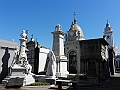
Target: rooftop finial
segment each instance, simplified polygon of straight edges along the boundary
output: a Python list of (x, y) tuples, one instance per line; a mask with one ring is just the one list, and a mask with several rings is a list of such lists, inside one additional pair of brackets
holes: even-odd
[(31, 38), (32, 36), (31, 41), (34, 41), (33, 34), (32, 33)]
[(106, 27), (110, 27), (109, 23), (108, 22), (108, 18), (107, 21)]
[(32, 37), (33, 39), (33, 34), (31, 35)]
[(75, 25), (77, 20), (76, 19), (76, 13), (74, 11), (74, 23)]
[(108, 24), (108, 20), (107, 18), (107, 22)]
[(74, 19), (76, 19), (76, 13), (74, 11)]
[(26, 35), (25, 30), (22, 30), (22, 33), (20, 35), (22, 38), (26, 38), (27, 34)]

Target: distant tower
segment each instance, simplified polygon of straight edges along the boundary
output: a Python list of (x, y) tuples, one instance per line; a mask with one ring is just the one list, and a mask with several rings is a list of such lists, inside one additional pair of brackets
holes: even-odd
[(56, 31), (52, 32), (53, 36), (53, 45), (52, 49), (56, 57), (57, 66), (57, 70), (56, 73), (57, 71), (56, 76), (59, 77), (66, 77), (67, 75), (68, 74), (69, 74), (67, 70), (67, 62), (68, 62), (67, 58), (64, 54), (64, 31), (63, 33), (61, 25), (57, 24), (59, 25), (56, 25), (55, 30)]
[(104, 29), (104, 36), (103, 34), (104, 39), (108, 42), (109, 46), (108, 44), (108, 61), (111, 75), (114, 75), (115, 68), (114, 63), (114, 58), (115, 54), (114, 49), (114, 45), (113, 32), (112, 27), (110, 27), (110, 24), (109, 24), (107, 19), (106, 27)]
[(109, 46), (108, 46), (110, 49), (114, 47), (114, 45), (113, 32), (112, 27), (110, 27), (110, 24), (109, 24), (107, 19), (106, 27), (104, 29), (104, 36), (103, 36), (108, 43), (109, 43)]

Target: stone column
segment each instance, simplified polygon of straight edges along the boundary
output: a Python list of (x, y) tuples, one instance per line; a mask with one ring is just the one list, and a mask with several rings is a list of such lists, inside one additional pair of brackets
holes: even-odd
[(56, 31), (52, 32), (53, 36), (53, 45), (52, 49), (56, 57), (57, 67), (57, 74), (56, 72), (57, 76), (58, 77), (66, 77), (68, 73), (69, 74), (68, 70), (67, 72), (67, 62), (68, 62), (67, 58), (64, 53), (64, 32), (62, 32), (62, 30), (61, 25), (57, 24), (59, 25), (56, 25), (55, 30)]

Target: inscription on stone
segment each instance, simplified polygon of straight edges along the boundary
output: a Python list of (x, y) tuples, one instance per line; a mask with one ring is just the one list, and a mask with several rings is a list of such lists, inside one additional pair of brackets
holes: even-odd
[(15, 78), (10, 78), (9, 81), (6, 86), (9, 87), (20, 87), (24, 84), (23, 83), (24, 78), (20, 78), (19, 77)]

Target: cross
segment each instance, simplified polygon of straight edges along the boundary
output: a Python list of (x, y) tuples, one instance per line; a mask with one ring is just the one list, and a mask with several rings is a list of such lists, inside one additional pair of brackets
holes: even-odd
[(108, 24), (108, 20), (107, 18), (107, 22)]
[(74, 19), (76, 19), (76, 13), (74, 11)]

